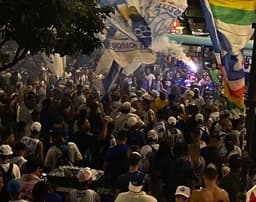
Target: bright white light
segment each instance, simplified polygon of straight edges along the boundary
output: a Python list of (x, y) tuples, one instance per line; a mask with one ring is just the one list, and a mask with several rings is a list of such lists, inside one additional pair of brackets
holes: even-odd
[(184, 61), (185, 63), (189, 68), (189, 69), (195, 73), (199, 72), (198, 71), (198, 66), (190, 59), (186, 61)]

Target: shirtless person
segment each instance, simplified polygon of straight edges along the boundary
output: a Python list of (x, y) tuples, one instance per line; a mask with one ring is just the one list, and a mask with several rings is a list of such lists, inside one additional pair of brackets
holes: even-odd
[(203, 178), (205, 186), (205, 188), (198, 190), (193, 191), (190, 201), (191, 202), (230, 202), (229, 196), (227, 192), (217, 186), (217, 172), (216, 168), (212, 165), (210, 164), (205, 170), (203, 174)]

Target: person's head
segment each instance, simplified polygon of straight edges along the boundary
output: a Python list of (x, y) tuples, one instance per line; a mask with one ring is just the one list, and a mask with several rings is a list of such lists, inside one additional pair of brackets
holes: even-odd
[(146, 75), (149, 75), (151, 72), (150, 66), (149, 68), (148, 66), (145, 70)]
[(54, 145), (60, 145), (64, 142), (65, 130), (62, 128), (55, 128), (51, 133), (51, 135), (52, 141)]
[(232, 120), (232, 123), (233, 129), (237, 130), (241, 130), (242, 128), (243, 122), (241, 118), (237, 119)]
[(196, 113), (195, 120), (198, 125), (198, 126), (202, 126), (204, 122), (204, 115), (200, 113), (198, 113), (197, 115)]
[(31, 174), (33, 174), (39, 177), (41, 176), (42, 172), (42, 164), (39, 160), (33, 159), (29, 159), (26, 164), (27, 172)]
[(130, 129), (134, 129), (138, 128), (138, 118), (131, 116), (133, 117), (129, 117), (126, 124), (127, 124), (128, 128)]
[(131, 107), (131, 103), (129, 102), (125, 102), (121, 105), (120, 110), (121, 112), (127, 114), (130, 112)]
[(36, 93), (30, 92), (24, 95), (24, 102), (27, 108), (32, 109), (33, 109), (35, 105), (37, 102), (37, 98), (35, 94)]
[(175, 202), (189, 202), (190, 197), (191, 193), (191, 189), (189, 187), (185, 186), (178, 186), (175, 193)]
[(33, 136), (37, 136), (37, 138), (40, 134), (41, 130), (41, 123), (36, 121), (37, 122), (34, 122), (32, 123), (30, 129), (32, 137)]
[(158, 141), (158, 134), (156, 130), (150, 130), (147, 135), (148, 142), (151, 143), (155, 143), (153, 142), (157, 143)]
[(225, 133), (231, 132), (232, 128), (232, 124), (230, 120), (228, 119), (224, 119), (222, 122), (221, 127), (222, 125), (222, 131), (227, 132)]
[(202, 175), (204, 183), (206, 187), (211, 184), (216, 184), (218, 173), (216, 168), (215, 165), (211, 164), (209, 164), (205, 169), (203, 172), (203, 175)]
[(131, 105), (133, 107), (136, 109), (139, 109), (140, 107), (141, 101), (136, 97), (134, 97), (130, 99)]
[(83, 189), (87, 189), (92, 181), (92, 178), (93, 176), (91, 171), (90, 168), (82, 168), (78, 171), (77, 176), (77, 177), (80, 187), (78, 188)]
[(13, 145), (15, 141), (15, 137), (13, 132), (9, 129), (4, 127), (3, 126), (0, 130), (0, 134), (2, 138), (2, 144), (7, 144), (12, 146)]
[(50, 189), (49, 190), (49, 185), (44, 181), (40, 181), (34, 185), (32, 192), (32, 198), (34, 202), (45, 202), (45, 197), (49, 191)]
[(151, 101), (148, 99), (143, 99), (142, 104), (142, 106), (143, 110), (148, 111), (150, 109), (151, 105)]
[(116, 91), (112, 93), (112, 101), (119, 101), (120, 99), (120, 93)]
[(174, 128), (176, 126), (177, 120), (174, 116), (170, 116), (168, 119), (168, 123), (171, 128)]
[(232, 152), (230, 151), (234, 150), (234, 140), (232, 136), (231, 135), (227, 135), (225, 138), (225, 146), (228, 152)]
[(118, 131), (116, 135), (116, 139), (118, 144), (126, 144), (127, 140), (127, 132), (125, 131)]
[(142, 155), (138, 152), (133, 152), (129, 155), (128, 159), (130, 168), (136, 168), (136, 170), (138, 170), (140, 162), (142, 158)]
[(164, 89), (163, 88), (160, 92), (160, 96), (158, 97), (162, 100), (165, 100), (167, 96), (167, 91)]
[(156, 74), (156, 80), (159, 81), (161, 80), (161, 75), (160, 74)]
[(144, 181), (144, 174), (142, 172), (138, 171), (137, 172), (131, 173), (130, 178), (129, 186), (128, 187), (129, 191), (136, 193), (137, 193), (141, 192), (143, 187)]
[(11, 179), (7, 184), (7, 192), (8, 192), (11, 199), (12, 200), (19, 200), (20, 198), (21, 185), (18, 180), (14, 179)]
[(15, 144), (14, 147), (14, 152), (16, 156), (24, 156), (26, 152), (27, 147), (26, 146), (24, 143), (20, 142), (19, 142)]
[(77, 126), (79, 130), (85, 132), (90, 131), (90, 124), (89, 120), (85, 118), (82, 118), (77, 121)]
[(0, 162), (3, 163), (7, 162), (12, 157), (13, 153), (12, 148), (8, 145), (4, 144), (0, 146)]
[(194, 88), (193, 90), (194, 94), (194, 98), (198, 98), (200, 93), (199, 89), (198, 88)]

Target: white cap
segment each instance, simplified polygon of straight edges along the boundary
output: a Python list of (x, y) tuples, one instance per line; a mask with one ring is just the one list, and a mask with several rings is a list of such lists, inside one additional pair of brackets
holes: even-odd
[(197, 123), (200, 119), (203, 123), (204, 119), (204, 115), (200, 113), (196, 114), (195, 119)]
[(176, 125), (177, 120), (176, 119), (174, 116), (170, 116), (168, 119), (168, 123), (171, 125)]
[(146, 93), (142, 95), (142, 99), (150, 101), (154, 100), (153, 99), (153, 97), (147, 93)]
[(132, 97), (130, 100), (131, 103), (133, 103), (139, 100), (137, 97)]
[(31, 125), (30, 129), (31, 131), (35, 131), (40, 132), (41, 130), (41, 126), (40, 122), (33, 122)]
[(125, 109), (128, 110), (131, 108), (131, 103), (129, 102), (124, 102), (123, 104), (122, 102), (121, 108), (125, 110)]
[(8, 145), (1, 145), (0, 148), (0, 155), (5, 156), (13, 155), (13, 153), (12, 148)]
[(177, 195), (181, 195), (187, 198), (190, 198), (191, 193), (191, 189), (189, 187), (185, 186), (178, 186), (175, 193), (175, 197)]
[(157, 90), (153, 90), (150, 92), (152, 96), (157, 97), (159, 96), (159, 94)]
[(194, 96), (194, 92), (191, 90), (189, 90), (185, 92), (185, 96), (188, 96), (189, 95), (193, 97)]
[(158, 135), (156, 131), (157, 130), (150, 130), (147, 135), (147, 138), (150, 139), (151, 138), (156, 141), (158, 140)]
[(90, 180), (91, 178), (92, 180), (92, 171), (91, 173), (90, 168), (82, 168), (78, 171), (77, 176), (77, 178), (79, 182), (85, 182)]
[(133, 127), (134, 126), (138, 123), (138, 119), (136, 117), (132, 116), (133, 117), (129, 117), (127, 121), (127, 124), (129, 128)]

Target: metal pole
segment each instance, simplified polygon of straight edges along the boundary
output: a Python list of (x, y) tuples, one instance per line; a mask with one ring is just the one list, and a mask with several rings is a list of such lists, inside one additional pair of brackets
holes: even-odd
[[(256, 135), (254, 134), (255, 130), (255, 119), (256, 99), (256, 36), (254, 33), (254, 41), (252, 58), (252, 62), (250, 72), (249, 84), (247, 96), (246, 105), (247, 109), (246, 112), (247, 116), (246, 119), (247, 139), (247, 146), (249, 158), (250, 159), (255, 161), (256, 159)], [(256, 23), (253, 23), (252, 27), (256, 30)], [(253, 148), (255, 148), (255, 152), (253, 152)]]

